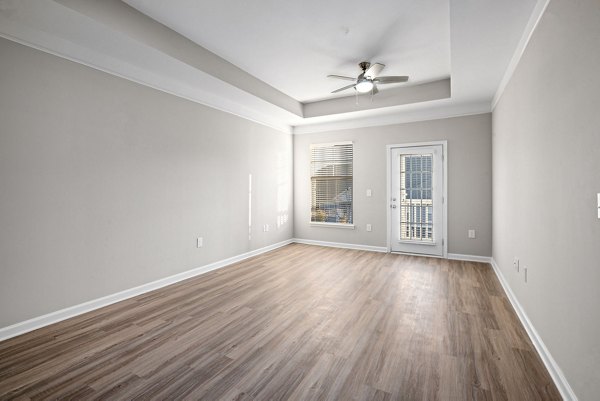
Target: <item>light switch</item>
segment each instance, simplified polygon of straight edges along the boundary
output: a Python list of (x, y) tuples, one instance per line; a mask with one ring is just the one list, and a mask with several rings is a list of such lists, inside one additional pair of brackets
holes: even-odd
[(598, 219), (600, 219), (600, 193), (597, 194), (598, 206)]
[(468, 237), (469, 239), (473, 239), (476, 238), (475, 230), (473, 229), (469, 229), (468, 232)]
[(203, 237), (198, 237), (197, 240), (197, 248), (199, 248), (203, 247)]
[[(367, 197), (371, 197), (372, 195), (372, 191), (371, 189), (367, 189), (366, 191), (366, 195)], [(600, 193), (599, 195), (599, 201), (600, 199)]]
[(371, 232), (372, 230), (372, 226), (371, 224), (367, 224), (366, 226), (366, 230), (367, 232)]

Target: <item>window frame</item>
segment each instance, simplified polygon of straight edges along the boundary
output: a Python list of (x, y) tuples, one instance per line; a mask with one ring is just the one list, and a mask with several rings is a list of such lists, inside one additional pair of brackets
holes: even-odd
[[(309, 200), (309, 222), (310, 226), (315, 227), (350, 229), (355, 229), (354, 217), (354, 196), (355, 192), (354, 183), (354, 141), (336, 141), (338, 142), (318, 143), (311, 143), (309, 147), (309, 160), (308, 167), (310, 191), (309, 192), (310, 199)], [(352, 223), (324, 222), (318, 222), (312, 221), (312, 200), (313, 194), (312, 183), (313, 179), (312, 170), (312, 149), (318, 147), (325, 147), (336, 146), (339, 145), (352, 145), (352, 174), (351, 178), (352, 182), (352, 200), (351, 204), (352, 216)]]

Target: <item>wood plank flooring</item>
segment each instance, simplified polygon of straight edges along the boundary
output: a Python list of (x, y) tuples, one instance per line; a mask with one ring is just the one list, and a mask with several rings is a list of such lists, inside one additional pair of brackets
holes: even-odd
[(438, 401), (501, 400), (561, 400), (558, 392), (504, 294), (490, 266), (484, 264), (293, 244), (236, 264), (0, 343), (0, 399), (34, 400), (53, 399), (134, 400), (158, 399), (221, 400), (407, 400)]

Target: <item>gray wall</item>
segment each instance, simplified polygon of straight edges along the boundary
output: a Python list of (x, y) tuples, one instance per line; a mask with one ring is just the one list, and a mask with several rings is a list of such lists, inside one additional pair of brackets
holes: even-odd
[[(228, 114), (187, 101), (0, 38), (0, 327), (64, 308), (284, 240), (292, 238), (292, 140), (291, 136)], [(253, 175), (252, 198), (252, 237), (248, 236), (248, 174)], [(196, 248), (197, 236), (204, 236), (204, 248)], [(268, 223), (273, 228), (267, 233), (263, 232), (262, 225)]]
[[(597, 400), (600, 392), (600, 221), (597, 217), (597, 194), (600, 190), (600, 2), (596, 0), (552, 0), (535, 31), (520, 63), (493, 114), (493, 196), (494, 208), (493, 256), (536, 329), (578, 396), (580, 400)], [(515, 255), (528, 270), (528, 282), (512, 266)]]
[[(448, 140), (448, 252), (461, 254), (491, 256), (492, 233), (491, 176), (491, 114), (478, 115), (378, 127), (362, 128), (323, 133), (294, 135), (294, 234), (296, 238), (366, 245), (387, 246), (386, 225), (388, 203), (386, 199), (386, 145), (443, 140)], [(310, 162), (309, 149), (311, 143), (323, 143), (350, 140), (354, 142), (354, 216), (355, 230), (339, 228), (315, 227), (310, 225)], [(477, 239), (467, 239), (468, 228), (476, 229)], [(372, 232), (365, 231), (366, 224), (372, 224)], [(372, 197), (366, 197), (366, 189), (372, 189)]]

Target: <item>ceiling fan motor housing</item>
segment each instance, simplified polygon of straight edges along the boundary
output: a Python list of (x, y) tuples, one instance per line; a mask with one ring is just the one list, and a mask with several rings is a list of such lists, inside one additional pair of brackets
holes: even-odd
[(359, 63), (359, 67), (363, 70), (363, 73), (366, 72), (366, 71), (370, 66), (371, 65), (370, 62), (369, 62), (364, 61)]

